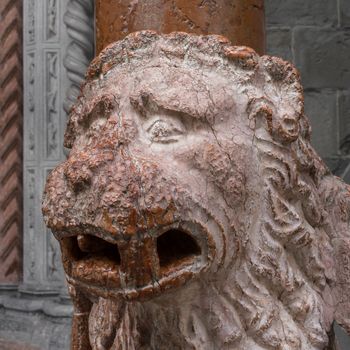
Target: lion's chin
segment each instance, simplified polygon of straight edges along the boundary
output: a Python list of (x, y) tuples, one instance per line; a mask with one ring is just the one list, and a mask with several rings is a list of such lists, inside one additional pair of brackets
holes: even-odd
[(122, 298), (129, 301), (141, 301), (151, 299), (178, 288), (188, 283), (208, 268), (208, 259), (194, 237), (182, 231), (174, 229), (170, 229), (160, 235), (154, 240), (150, 247), (144, 248), (145, 243), (141, 244), (147, 254), (140, 253), (123, 263), (125, 252), (117, 248), (123, 245), (108, 242), (101, 238), (91, 235), (74, 235), (66, 237), (61, 240), (62, 255), (68, 282), (84, 291), (92, 297), (100, 297), (112, 299), (118, 299)]

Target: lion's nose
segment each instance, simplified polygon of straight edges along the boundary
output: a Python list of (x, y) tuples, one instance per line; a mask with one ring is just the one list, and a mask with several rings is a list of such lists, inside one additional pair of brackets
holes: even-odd
[(70, 167), (66, 166), (64, 173), (66, 179), (69, 185), (74, 191), (75, 192), (77, 192), (84, 188), (84, 187), (89, 185), (91, 181), (92, 173), (88, 166), (87, 166), (85, 162), (77, 161), (73, 162), (70, 162), (71, 166)]
[(75, 237), (69, 237), (70, 243), (69, 254), (74, 266), (72, 270), (72, 276), (80, 280), (89, 279), (89, 283), (112, 286), (131, 289), (136, 288), (141, 288), (151, 284), (155, 284), (164, 277), (168, 277), (180, 271), (194, 262), (197, 256), (201, 254), (201, 250), (195, 239), (189, 233), (176, 229), (172, 229), (165, 232), (157, 237), (153, 237), (149, 235), (137, 238), (133, 238), (129, 240), (121, 240), (116, 243), (111, 243), (101, 238), (95, 236), (83, 234)]

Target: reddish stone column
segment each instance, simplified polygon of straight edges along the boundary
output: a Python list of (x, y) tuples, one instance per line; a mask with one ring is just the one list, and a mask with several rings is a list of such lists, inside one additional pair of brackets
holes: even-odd
[(168, 33), (174, 31), (181, 31), (200, 34), (218, 34), (226, 36), (235, 45), (245, 45), (254, 48), (258, 53), (263, 54), (265, 50), (264, 0), (258, 0), (134, 0), (96, 0), (96, 49), (98, 54), (107, 44), (120, 39), (132, 32), (145, 29), (151, 29), (163, 33)]
[(0, 284), (14, 284), (18, 282), (22, 273), (22, 200), (22, 52), (22, 0), (0, 0), (0, 7), (0, 93)]

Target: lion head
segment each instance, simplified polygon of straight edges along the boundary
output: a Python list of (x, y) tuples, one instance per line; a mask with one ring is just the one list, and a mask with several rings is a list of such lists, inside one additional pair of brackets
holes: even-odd
[(65, 146), (71, 149), (68, 159), (53, 171), (47, 181), (43, 204), (44, 219), (61, 244), (63, 263), (75, 308), (72, 340), (74, 349), (277, 349), (324, 349), (329, 343), (328, 334), (335, 319), (347, 327), (346, 314), (350, 263), (346, 252), (349, 245), (349, 191), (346, 185), (332, 175), (310, 145), (310, 129), (304, 110), (302, 89), (298, 73), (292, 65), (278, 58), (266, 56), (259, 57), (252, 49), (232, 46), (225, 38), (218, 36), (199, 36), (183, 33), (164, 35), (145, 31), (133, 34), (107, 47), (90, 65), (81, 94), (71, 111), (65, 138)]

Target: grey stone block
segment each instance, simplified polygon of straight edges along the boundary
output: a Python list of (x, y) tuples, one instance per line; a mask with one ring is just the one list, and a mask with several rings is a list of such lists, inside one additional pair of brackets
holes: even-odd
[(350, 1), (348, 0), (339, 0), (340, 2), (339, 7), (340, 5), (340, 22), (342, 27), (350, 27)]
[(350, 183), (350, 164), (343, 173), (342, 176), (342, 177), (346, 183), (347, 182), (349, 185)]
[[(288, 26), (303, 25), (336, 25), (338, 21), (337, 12), (337, 0), (267, 0), (265, 3), (267, 24), (270, 25)], [(341, 0), (345, 2), (349, 0)]]
[(343, 350), (350, 349), (350, 338), (349, 336), (342, 327), (335, 323), (334, 327), (335, 335), (340, 347), (340, 350)]
[(292, 58), (291, 41), (291, 30), (288, 28), (280, 28), (272, 27), (267, 29), (267, 53), (273, 56), (277, 56), (289, 61), (292, 61), (293, 57)]
[[(339, 113), (339, 120), (340, 144), (343, 152), (350, 155), (350, 91), (344, 91), (339, 93), (338, 99)], [(350, 81), (349, 84), (350, 86)]]
[(341, 178), (347, 166), (347, 163), (344, 163), (344, 160), (340, 157), (337, 154), (336, 156), (323, 158), (326, 164), (333, 174)]
[(337, 110), (336, 105), (336, 91), (324, 90), (326, 91), (307, 91), (305, 94), (305, 111), (310, 121), (312, 129), (312, 144), (318, 152), (322, 158), (330, 157), (338, 152), (338, 131), (336, 119), (336, 114)]
[(33, 347), (42, 350), (68, 350), (70, 347), (70, 340), (71, 318), (54, 318), (48, 317), (41, 313), (31, 313), (12, 310), (7, 310), (0, 307), (0, 339), (5, 340), (10, 343), (16, 341), (27, 344), (28, 348)]
[(299, 27), (294, 29), (294, 53), (295, 63), (297, 67), (301, 72), (303, 84), (305, 88), (331, 88), (338, 89), (349, 88), (350, 84), (350, 30), (337, 30), (330, 28)]

